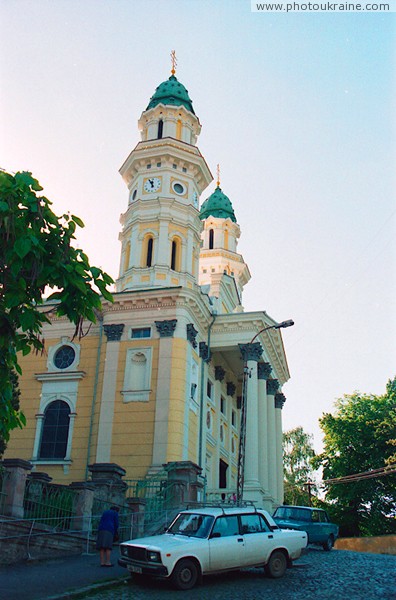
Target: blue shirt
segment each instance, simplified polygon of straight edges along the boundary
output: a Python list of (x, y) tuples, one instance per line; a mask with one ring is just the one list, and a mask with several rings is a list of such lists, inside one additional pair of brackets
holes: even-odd
[(101, 517), (99, 525), (98, 530), (105, 530), (110, 532), (114, 535), (118, 530), (119, 522), (118, 512), (110, 509), (104, 512)]

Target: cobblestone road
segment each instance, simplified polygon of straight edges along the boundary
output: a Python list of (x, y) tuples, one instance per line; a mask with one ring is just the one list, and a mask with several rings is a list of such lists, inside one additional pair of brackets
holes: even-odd
[(145, 579), (141, 581), (127, 578), (124, 584), (103, 592), (87, 595), (90, 600), (172, 600), (177, 597), (189, 600), (257, 600), (261, 599), (276, 600), (396, 600), (396, 557), (390, 556), (334, 550), (329, 553), (317, 548), (309, 548), (281, 580), (272, 580), (264, 576), (262, 570), (256, 569), (214, 576), (205, 577), (202, 585), (187, 592), (179, 592), (173, 589), (167, 581)]

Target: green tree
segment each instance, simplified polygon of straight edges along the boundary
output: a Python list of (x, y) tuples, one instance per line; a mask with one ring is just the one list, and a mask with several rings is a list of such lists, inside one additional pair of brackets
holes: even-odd
[(312, 483), (308, 488), (307, 483), (313, 479), (313, 473), (312, 460), (315, 454), (312, 444), (312, 435), (305, 433), (302, 427), (297, 427), (288, 431), (283, 434), (283, 452), (284, 468), (285, 490), (285, 496), (284, 500), (286, 504), (299, 505), (308, 505), (311, 499), (309, 494), (316, 491), (316, 485)]
[(90, 266), (88, 258), (82, 250), (72, 245), (76, 228), (85, 226), (78, 217), (66, 214), (61, 217), (56, 216), (51, 209), (51, 202), (39, 193), (43, 189), (31, 173), (21, 172), (14, 175), (1, 171), (0, 176), (0, 438), (5, 444), (9, 439), (9, 433), (13, 428), (25, 425), (25, 418), (15, 404), (13, 372), (22, 373), (17, 357), (18, 351), (27, 354), (32, 350), (43, 351), (43, 341), (40, 336), (43, 324), (50, 322), (43, 304), (43, 294), (47, 286), (56, 290), (48, 299), (55, 301), (51, 309), (54, 314), (67, 316), (76, 326), (76, 335), (80, 333), (83, 319), (95, 322), (95, 310), (101, 309), (101, 295), (112, 301), (112, 297), (107, 288), (113, 281), (111, 277), (98, 268)]
[[(338, 399), (335, 404), (336, 409), (334, 414), (324, 414), (320, 420), (321, 427), (324, 432), (324, 452), (314, 459), (315, 466), (323, 466), (323, 477), (325, 481), (350, 476), (355, 476), (348, 480), (330, 481), (326, 483), (326, 499), (333, 504), (333, 517), (337, 518), (343, 535), (375, 535), (395, 533), (396, 479), (395, 469), (396, 465), (396, 381), (388, 381), (385, 395), (379, 396), (362, 394), (358, 392)], [(377, 469), (381, 471), (371, 473)]]
[[(17, 373), (15, 371), (11, 371), (10, 376), (11, 381), (13, 388), (11, 403), (12, 409), (18, 414), (20, 404), (19, 398), (21, 393), (19, 387), (19, 382)], [(2, 457), (5, 451), (7, 444), (5, 439), (0, 435), (0, 458)]]

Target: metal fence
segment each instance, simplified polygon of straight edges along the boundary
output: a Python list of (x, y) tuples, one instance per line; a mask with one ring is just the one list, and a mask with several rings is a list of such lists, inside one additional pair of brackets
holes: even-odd
[(52, 529), (65, 530), (70, 530), (72, 518), (75, 516), (75, 505), (78, 492), (61, 485), (46, 483), (28, 479), (26, 483), (24, 499), (24, 518), (30, 520), (34, 520), (42, 525), (49, 525)]

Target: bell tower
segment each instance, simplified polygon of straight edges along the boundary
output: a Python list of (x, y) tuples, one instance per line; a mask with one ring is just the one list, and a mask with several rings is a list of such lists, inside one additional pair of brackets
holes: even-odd
[(217, 170), (217, 188), (202, 205), (200, 212), (200, 217), (203, 222), (202, 243), (200, 253), (200, 267), (199, 282), (201, 286), (210, 285), (210, 295), (218, 298), (223, 295), (220, 290), (222, 284), (227, 280), (229, 288), (230, 280), (234, 283), (236, 293), (234, 301), (230, 300), (227, 306), (223, 306), (224, 312), (241, 310), (243, 286), (251, 279), (249, 269), (242, 256), (237, 251), (237, 246), (240, 235), (240, 228), (237, 222), (232, 204), (220, 187), (220, 170), (218, 165)]
[(175, 75), (176, 60), (172, 52), (172, 75), (157, 87), (138, 123), (142, 138), (121, 167), (120, 172), (128, 188), (129, 197), (128, 208), (121, 218), (122, 230), (119, 237), (122, 246), (119, 276), (116, 282), (116, 291), (121, 291), (143, 287), (158, 287), (181, 286), (192, 288), (198, 283), (198, 266), (202, 226), (199, 214), (199, 197), (213, 178), (207, 165), (196, 144), (201, 128), (187, 90)]

